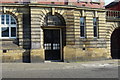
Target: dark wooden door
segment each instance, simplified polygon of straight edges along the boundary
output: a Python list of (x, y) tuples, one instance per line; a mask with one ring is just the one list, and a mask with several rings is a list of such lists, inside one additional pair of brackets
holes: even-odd
[(44, 29), (44, 42), (45, 56), (45, 60), (60, 60), (61, 58), (61, 53), (60, 52), (61, 48), (60, 45), (61, 47), (60, 42), (60, 30), (58, 29)]

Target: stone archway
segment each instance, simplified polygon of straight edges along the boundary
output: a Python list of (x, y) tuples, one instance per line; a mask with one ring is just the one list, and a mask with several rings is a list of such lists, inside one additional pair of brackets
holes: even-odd
[(52, 16), (52, 12), (48, 12), (50, 13), (47, 13), (44, 19), (44, 22), (42, 26), (50, 26), (48, 27), (52, 26), (56, 26), (63, 27), (61, 26), (65, 27), (66, 25), (66, 23), (64, 17), (58, 13), (55, 12), (54, 16), (53, 14)]
[(55, 12), (54, 16), (52, 13), (53, 12), (48, 12), (50, 13), (47, 13), (44, 19), (44, 23), (42, 27), (43, 29), (43, 38), (44, 36), (43, 41), (44, 45), (42, 46), (44, 46), (45, 60), (48, 61), (61, 61), (65, 60), (62, 58), (64, 58), (63, 53), (63, 45), (64, 47), (66, 40), (65, 42), (66, 38), (65, 40), (66, 35), (65, 37), (66, 24), (64, 19), (63, 16), (58, 13)]
[(116, 28), (113, 32), (111, 36), (111, 57), (114, 59), (120, 59), (120, 27), (118, 28)]

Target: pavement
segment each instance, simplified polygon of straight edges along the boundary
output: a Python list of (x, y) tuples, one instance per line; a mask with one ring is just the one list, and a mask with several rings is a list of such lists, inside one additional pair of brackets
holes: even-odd
[(118, 74), (119, 71), (118, 66), (120, 66), (119, 63), (120, 60), (116, 59), (112, 59), (108, 60), (94, 61), (90, 61), (74, 62), (70, 63), (60, 62), (53, 62), (37, 63), (2, 63), (2, 76), (5, 78), (22, 78), (20, 77), (25, 78), (87, 78), (85, 77), (90, 78), (118, 78), (119, 75)]

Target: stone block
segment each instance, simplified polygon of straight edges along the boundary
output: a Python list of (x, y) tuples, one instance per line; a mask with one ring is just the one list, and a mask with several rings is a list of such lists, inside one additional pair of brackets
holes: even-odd
[(110, 58), (110, 54), (109, 54), (107, 49), (105, 48), (87, 48), (84, 50), (81, 48), (74, 48), (66, 46), (64, 48), (64, 61), (67, 62), (81, 61), (90, 60), (97, 60)]
[(32, 49), (39, 49), (41, 47), (40, 42), (32, 42), (32, 47), (31, 45)]
[(11, 62), (9, 63), (14, 62), (20, 62), (21, 64), (22, 60), (22, 52), (20, 53), (13, 52), (11, 53), (7, 52), (9, 53), (3, 53), (2, 56), (2, 61), (3, 63), (8, 62), (6, 63)]
[(33, 63), (37, 63), (44, 62), (45, 58), (44, 51), (44, 49), (32, 49), (31, 52), (31, 62)]
[(64, 61), (67, 62), (76, 61), (76, 52), (74, 48), (70, 48), (66, 46), (64, 48)]

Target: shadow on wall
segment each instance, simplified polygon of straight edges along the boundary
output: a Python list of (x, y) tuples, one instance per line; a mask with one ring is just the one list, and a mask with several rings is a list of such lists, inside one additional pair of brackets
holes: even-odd
[(118, 28), (116, 28), (113, 32), (111, 36), (111, 55), (113, 59), (120, 59), (120, 27)]
[(23, 16), (23, 48), (26, 50), (23, 54), (23, 62), (28, 63), (30, 63), (31, 62), (30, 57), (31, 41), (31, 30), (30, 21), (31, 23), (30, 18), (30, 13), (28, 10), (29, 13), (25, 13)]

